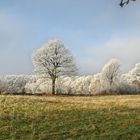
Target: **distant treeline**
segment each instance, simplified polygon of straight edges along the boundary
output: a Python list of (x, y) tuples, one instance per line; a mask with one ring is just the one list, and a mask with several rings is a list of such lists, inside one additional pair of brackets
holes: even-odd
[[(119, 61), (115, 59), (112, 59), (104, 66), (100, 73), (94, 74), (96, 75), (86, 76), (62, 76), (56, 79), (56, 89), (55, 93), (58, 95), (99, 95), (106, 94), (104, 95), (113, 94), (140, 94), (140, 63), (136, 64), (134, 68), (127, 73), (123, 74), (121, 74), (120, 65)], [(19, 95), (17, 94), (28, 95), (47, 95), (52, 93), (52, 81), (48, 78), (42, 75), (12, 75), (6, 75), (4, 76), (0, 76), (0, 93), (3, 94), (14, 94)]]

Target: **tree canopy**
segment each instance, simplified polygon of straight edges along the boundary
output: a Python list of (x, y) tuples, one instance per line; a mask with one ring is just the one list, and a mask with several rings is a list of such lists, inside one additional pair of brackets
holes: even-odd
[(77, 69), (76, 70), (76, 65), (75, 65), (73, 57), (69, 51), (69, 50), (65, 48), (63, 41), (59, 40), (50, 40), (49, 42), (39, 49), (33, 54), (33, 64), (35, 68), (35, 71), (40, 74), (50, 78), (52, 81), (52, 94), (55, 94), (55, 83), (56, 79), (60, 76), (67, 75), (73, 75), (75, 74)]

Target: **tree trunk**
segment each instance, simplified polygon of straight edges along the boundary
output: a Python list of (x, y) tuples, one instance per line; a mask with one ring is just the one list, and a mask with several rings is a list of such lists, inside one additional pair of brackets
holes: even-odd
[(54, 96), (55, 92), (55, 84), (56, 78), (52, 78), (52, 93)]

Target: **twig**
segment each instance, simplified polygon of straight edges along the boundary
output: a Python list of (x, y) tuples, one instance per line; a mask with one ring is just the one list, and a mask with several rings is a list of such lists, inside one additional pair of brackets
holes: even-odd
[(122, 8), (126, 3), (126, 5), (131, 1), (137, 1), (135, 0), (126, 0), (128, 1), (121, 0), (120, 5)]

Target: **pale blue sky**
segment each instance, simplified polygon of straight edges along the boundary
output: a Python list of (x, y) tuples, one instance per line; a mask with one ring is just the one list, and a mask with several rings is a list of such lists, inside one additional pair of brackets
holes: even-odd
[(77, 66), (78, 64), (80, 74), (92, 74), (100, 71), (104, 64), (111, 58), (118, 58), (122, 63), (122, 70), (127, 71), (135, 65), (135, 63), (140, 62), (140, 1), (132, 2), (128, 5), (122, 8), (118, 5), (120, 0), (0, 0), (0, 74), (31, 74), (33, 71), (32, 63), (31, 59), (31, 55), (33, 51), (40, 47), (50, 39), (60, 39), (64, 41), (66, 46), (73, 54), (76, 60)]

